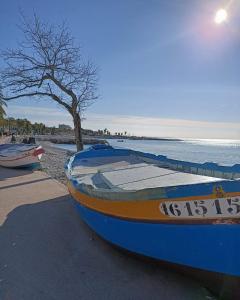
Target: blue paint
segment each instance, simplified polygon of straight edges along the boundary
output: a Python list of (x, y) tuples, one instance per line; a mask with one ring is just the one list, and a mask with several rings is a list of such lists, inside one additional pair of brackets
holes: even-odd
[(78, 210), (83, 220), (98, 234), (108, 241), (127, 250), (143, 255), (170, 262), (210, 271), (223, 273), (231, 275), (240, 276), (240, 261), (239, 257), (240, 245), (240, 225), (234, 224), (200, 225), (181, 225), (153, 223), (144, 223), (132, 221), (111, 217), (91, 210), (75, 202)]
[(240, 190), (240, 181), (235, 180), (235, 181), (222, 180), (222, 181), (207, 183), (196, 184), (188, 185), (184, 185), (173, 187), (165, 187), (165, 191), (167, 196), (167, 198), (172, 198), (200, 196), (209, 195), (213, 193), (214, 187), (221, 185), (221, 186), (226, 193), (239, 192)]

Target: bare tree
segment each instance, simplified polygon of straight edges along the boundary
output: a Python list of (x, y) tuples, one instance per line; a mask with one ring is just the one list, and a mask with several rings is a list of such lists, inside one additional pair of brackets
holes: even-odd
[(97, 68), (89, 61), (85, 62), (81, 54), (81, 49), (75, 45), (74, 40), (68, 29), (64, 24), (58, 27), (41, 22), (35, 14), (32, 22), (30, 22), (24, 18), (20, 28), (24, 36), (23, 42), (19, 44), (18, 49), (9, 49), (2, 51), (1, 55), (6, 64), (5, 68), (1, 71), (0, 80), (3, 94), (1, 99), (6, 101), (28, 97), (49, 98), (65, 108), (71, 115), (73, 120), (77, 150), (83, 150), (83, 144), (81, 130), (81, 116), (84, 109), (92, 103), (97, 97), (96, 93), (97, 79)]

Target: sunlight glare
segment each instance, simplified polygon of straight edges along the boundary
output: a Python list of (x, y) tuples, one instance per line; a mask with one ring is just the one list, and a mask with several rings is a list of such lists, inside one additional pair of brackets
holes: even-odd
[(216, 24), (220, 24), (226, 21), (228, 17), (227, 11), (224, 9), (220, 9), (216, 12), (214, 20)]

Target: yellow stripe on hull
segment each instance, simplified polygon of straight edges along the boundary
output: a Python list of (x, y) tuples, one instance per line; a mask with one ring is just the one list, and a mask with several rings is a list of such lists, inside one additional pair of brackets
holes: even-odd
[[(216, 194), (201, 196), (178, 198), (174, 199), (144, 200), (139, 201), (137, 200), (128, 200), (130, 201), (122, 200), (110, 200), (92, 197), (86, 194), (84, 194), (75, 189), (69, 180), (68, 185), (69, 191), (76, 201), (85, 206), (93, 210), (109, 215), (117, 217), (122, 218), (146, 221), (169, 222), (167, 221), (179, 222), (189, 222), (199, 221), (204, 222), (216, 220), (220, 219), (233, 219), (240, 218), (240, 215), (236, 214), (231, 214), (230, 206), (226, 208), (230, 212), (226, 215), (208, 215), (196, 216), (197, 210), (201, 209), (202, 202), (209, 203), (211, 200), (211, 203), (217, 199)], [(195, 205), (200, 205), (195, 207), (195, 215), (185, 216), (176, 216), (169, 214), (163, 213), (163, 209), (160, 209), (164, 203), (169, 204), (170, 202), (174, 204), (174, 201), (185, 204), (184, 200), (193, 204), (193, 200)], [(226, 193), (224, 196), (226, 200), (228, 196), (229, 197), (240, 197), (239, 191), (234, 193)], [(217, 209), (221, 209), (220, 207), (215, 208), (217, 214)], [(176, 214), (178, 214), (178, 212), (174, 207)], [(236, 207), (236, 203), (233, 207), (233, 209)], [(197, 201), (201, 204), (196, 204)]]

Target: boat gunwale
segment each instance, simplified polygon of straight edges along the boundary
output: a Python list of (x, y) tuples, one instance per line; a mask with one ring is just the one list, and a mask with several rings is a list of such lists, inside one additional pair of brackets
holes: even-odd
[[(156, 161), (160, 164), (159, 166), (164, 168), (168, 168), (172, 170), (177, 170), (186, 173), (196, 174), (231, 180), (240, 179), (240, 163), (229, 166), (220, 165), (216, 163), (210, 162), (198, 163), (168, 158), (167, 156), (161, 155), (156, 155), (151, 153), (147, 153), (130, 149), (124, 148), (115, 148), (111, 146), (106, 145), (105, 148), (103, 146), (99, 149), (95, 147), (99, 145), (94, 145), (88, 149), (75, 153), (72, 157), (73, 159), (84, 158), (98, 157), (111, 156), (115, 156), (120, 155), (125, 156), (133, 154), (134, 155), (140, 157), (147, 162)], [(199, 170), (206, 172), (206, 171), (213, 172), (209, 175), (199, 173), (198, 174)], [(65, 166), (67, 170), (68, 161)]]

